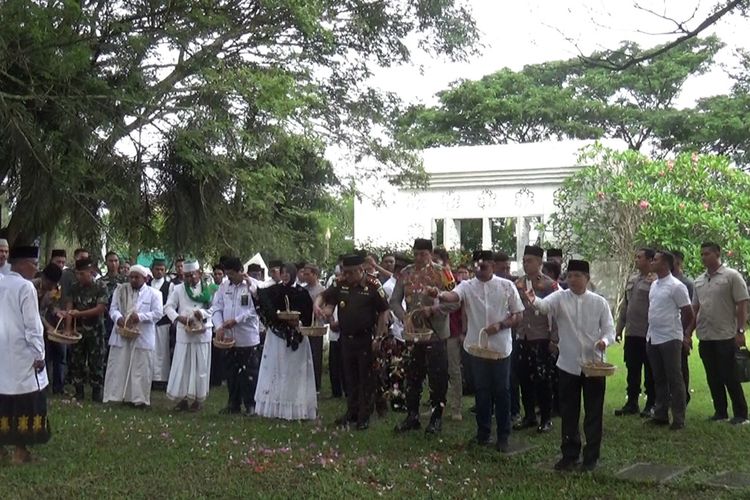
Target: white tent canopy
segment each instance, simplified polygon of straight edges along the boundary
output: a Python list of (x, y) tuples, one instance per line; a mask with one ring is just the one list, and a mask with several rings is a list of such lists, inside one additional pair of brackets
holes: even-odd
[(246, 270), (249, 265), (252, 264), (256, 264), (260, 266), (264, 271), (266, 274), (268, 270), (268, 268), (262, 257), (260, 253), (256, 253), (253, 257), (244, 264), (244, 269)]

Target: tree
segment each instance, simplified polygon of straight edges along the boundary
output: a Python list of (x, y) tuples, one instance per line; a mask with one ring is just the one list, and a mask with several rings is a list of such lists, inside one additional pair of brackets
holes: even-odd
[[(554, 196), (558, 210), (551, 219), (553, 233), (568, 254), (577, 253), (590, 260), (610, 260), (617, 264), (618, 283), (623, 285), (632, 268), (633, 251), (640, 246), (683, 251), (686, 256), (686, 270), (694, 275), (702, 271), (700, 260), (700, 243), (712, 240), (725, 248), (725, 260), (744, 273), (750, 253), (750, 175), (730, 165), (727, 157), (689, 153), (680, 154), (673, 160), (652, 160), (634, 151), (618, 152), (597, 146), (585, 153), (581, 160), (589, 165), (567, 179)], [(617, 295), (618, 304), (622, 290)]]
[[(722, 44), (714, 36), (703, 39), (691, 39), (668, 53), (618, 72), (584, 65), (577, 59), (525, 66), (520, 72), (504, 69), (475, 81), (463, 81), (438, 94), (439, 104), (434, 108), (414, 107), (406, 111), (400, 123), (402, 138), (414, 146), (499, 144), (511, 142), (533, 142), (547, 139), (620, 137), (631, 149), (639, 150), (658, 138), (675, 136), (674, 127), (684, 112), (674, 108), (674, 101), (688, 77), (706, 72)], [(605, 57), (625, 59), (644, 52), (636, 43), (626, 42), (616, 51), (610, 51)]]
[[(407, 39), (429, 52), (459, 59), (471, 51), (478, 37), (469, 11), (457, 0), (386, 1), (326, 0), (316, 2), (243, 0), (134, 2), (128, 1), (35, 2), (26, 0), (8, 0), (0, 5), (0, 181), (9, 195), (12, 213), (7, 230), (10, 240), (28, 239), (66, 222), (69, 229), (87, 244), (98, 247), (104, 213), (145, 204), (155, 202), (149, 165), (193, 167), (192, 162), (164, 163), (166, 142), (186, 133), (184, 123), (196, 124), (206, 114), (224, 130), (242, 131), (244, 121), (253, 129), (272, 128), (261, 138), (302, 136), (317, 144), (338, 144), (381, 161), (391, 173), (404, 175), (411, 166), (391, 138), (388, 119), (398, 100), (366, 85), (373, 67), (409, 62), (411, 55)], [(259, 158), (272, 145), (266, 142), (243, 140), (245, 158)], [(146, 150), (141, 133), (161, 147)], [(130, 148), (142, 152), (139, 158), (124, 152)], [(142, 217), (120, 219), (142, 225)], [(139, 233), (139, 226), (125, 232)], [(165, 173), (160, 182), (173, 178)]]

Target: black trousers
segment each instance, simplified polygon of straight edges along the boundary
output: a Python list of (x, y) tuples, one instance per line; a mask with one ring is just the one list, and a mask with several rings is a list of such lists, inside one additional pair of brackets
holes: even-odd
[(699, 342), (699, 353), (704, 365), (708, 385), (712, 396), (715, 413), (721, 416), (728, 416), (728, 409), (727, 392), (732, 403), (733, 412), (735, 417), (748, 418), (748, 408), (742, 386), (737, 377), (735, 370), (735, 355), (738, 349), (734, 339), (725, 340), (703, 340)]
[(519, 349), (518, 344), (518, 340), (514, 338), (511, 357), (510, 380), (510, 408), (511, 416), (515, 417), (520, 415), (521, 407), (520, 386), (518, 374), (519, 365), (518, 354)]
[(519, 340), (518, 368), (517, 372), (521, 390), (521, 395), (525, 413), (524, 418), (529, 421), (536, 421), (536, 406), (539, 405), (541, 421), (546, 422), (551, 419), (552, 401), (552, 394), (551, 381), (554, 368), (552, 364), (552, 357), (549, 351), (549, 340), (543, 339), (541, 340)]
[(604, 396), (606, 386), (605, 377), (590, 377), (573, 375), (559, 369), (559, 387), (562, 439), (561, 447), (562, 457), (570, 459), (578, 459), (581, 451), (581, 439), (579, 425), (581, 409), (581, 399), (583, 395), (584, 415), (583, 427), (586, 441), (583, 451), (583, 463), (594, 463), (599, 459), (602, 436)]
[(690, 376), (689, 367), (689, 354), (683, 347), (682, 356), (682, 375), (685, 387), (686, 393), (686, 403), (689, 403), (691, 398), (690, 394), (689, 385)]
[(239, 411), (243, 405), (248, 412), (252, 410), (255, 404), (254, 397), (256, 389), (261, 357), (261, 345), (250, 347), (234, 347), (227, 352), (227, 375), (228, 397), (228, 408), (233, 411)]
[(345, 383), (343, 369), (343, 363), (340, 340), (329, 342), (329, 375), (332, 392), (332, 396), (337, 398), (346, 394)]
[(316, 391), (319, 392), (321, 387), (323, 358), (323, 337), (308, 337), (311, 349), (313, 362)]
[(45, 358), (48, 374), (51, 374), (52, 394), (62, 394), (64, 389), (66, 361), (67, 345), (49, 341), (45, 337)]
[(210, 386), (213, 387), (221, 386), (227, 375), (227, 361), (228, 351), (225, 349), (218, 349), (212, 345), (211, 350)]
[(627, 392), (628, 402), (637, 403), (641, 390), (641, 372), (644, 374), (643, 381), (647, 398), (646, 406), (649, 407), (655, 405), (655, 393), (653, 376), (647, 354), (646, 339), (641, 337), (629, 336), (625, 336), (624, 345), (624, 359), (627, 370)]
[(372, 413), (373, 401), (374, 379), (372, 344), (372, 336), (363, 334), (348, 336), (342, 335), (340, 339), (345, 377), (347, 381), (347, 416), (350, 421), (366, 422)]
[(418, 418), (419, 414), (419, 407), (424, 380), (427, 375), (430, 391), (430, 400), (433, 413), (440, 417), (446, 402), (448, 382), (448, 364), (446, 343), (444, 339), (438, 341), (412, 344), (409, 348), (408, 360), (406, 366), (406, 399), (407, 411), (411, 417)]

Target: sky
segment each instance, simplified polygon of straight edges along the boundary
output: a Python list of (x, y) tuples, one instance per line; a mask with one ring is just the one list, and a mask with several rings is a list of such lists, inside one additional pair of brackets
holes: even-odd
[[(408, 102), (434, 103), (436, 93), (458, 79), (476, 79), (505, 67), (519, 71), (524, 65), (571, 58), (597, 50), (616, 48), (623, 40), (634, 40), (644, 47), (651, 47), (675, 39), (676, 35), (654, 35), (675, 30), (675, 24), (658, 16), (663, 15), (681, 22), (686, 21), (695, 13), (694, 19), (685, 24), (690, 28), (696, 26), (706, 17), (715, 2), (694, 0), (643, 0), (638, 3), (628, 0), (465, 0), (473, 11), (481, 35), (482, 53), (464, 62), (454, 63), (444, 59), (433, 59), (423, 53), (415, 52), (412, 65), (378, 70), (371, 82), (377, 87), (395, 92)], [(750, 48), (750, 37), (739, 35), (750, 28), (750, 21), (734, 15), (724, 20), (704, 34), (716, 33), (728, 44), (717, 56), (718, 66), (708, 74), (688, 81), (677, 105), (690, 106), (700, 97), (728, 92), (731, 82), (720, 65), (732, 65), (734, 60), (732, 53), (736, 47)], [(648, 13), (636, 6), (656, 12)]]

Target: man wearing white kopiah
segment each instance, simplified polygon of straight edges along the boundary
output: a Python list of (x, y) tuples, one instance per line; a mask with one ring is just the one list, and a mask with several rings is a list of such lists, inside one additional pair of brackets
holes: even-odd
[[(490, 444), (492, 414), (495, 413), (497, 424), (497, 440), (496, 449), (504, 453), (509, 450), (508, 440), (511, 430), (510, 401), (510, 356), (512, 349), (512, 339), (511, 328), (517, 325), (520, 321), (524, 308), (517, 290), (513, 282), (494, 275), (494, 260), (492, 251), (475, 251), (473, 257), (476, 268), (476, 277), (462, 282), (451, 292), (442, 291), (437, 295), (441, 302), (462, 302), (469, 322), (464, 347), (469, 352), (469, 346), (478, 345), (486, 339), (487, 348), (498, 353), (498, 359), (484, 359), (474, 355), (470, 355), (472, 371), (475, 383), (476, 413), (477, 428), (476, 443), (483, 446)], [(430, 289), (428, 292), (434, 295), (438, 289)]]
[(45, 369), (45, 353), (42, 322), (39, 313), (36, 289), (31, 281), (38, 270), (38, 247), (14, 247), (9, 253), (11, 272), (0, 281), (0, 461), (8, 454), (4, 446), (15, 446), (12, 463), (19, 464), (29, 462), (31, 458), (27, 445), (46, 443), (50, 437), (45, 389), (49, 383)]
[[(140, 265), (133, 265), (129, 272), (129, 282), (118, 285), (113, 294), (110, 309), (110, 317), (115, 325), (109, 339), (110, 349), (104, 385), (103, 402), (121, 402), (132, 403), (135, 407), (144, 408), (150, 406), (150, 396), (153, 372), (153, 352), (155, 348), (156, 332), (155, 324), (164, 316), (161, 295), (145, 283), (149, 273), (148, 269)], [(121, 336), (122, 328), (139, 331), (139, 335), (133, 339)]]
[(603, 409), (605, 390), (605, 378), (587, 376), (582, 373), (582, 365), (597, 361), (604, 361), (604, 350), (615, 341), (614, 323), (608, 303), (603, 297), (587, 290), (590, 278), (588, 261), (570, 260), (567, 267), (568, 289), (555, 292), (544, 298), (537, 298), (532, 287), (525, 289), (527, 300), (534, 308), (553, 317), (558, 324), (559, 352), (557, 364), (559, 371), (559, 393), (562, 435), (562, 457), (555, 465), (555, 470), (570, 471), (577, 465), (581, 451), (581, 443), (579, 425), (582, 392), (585, 413), (583, 425), (586, 441), (583, 451), (582, 471), (590, 471), (595, 468), (600, 455)]
[[(170, 333), (171, 321), (166, 314), (156, 322), (156, 343), (154, 353), (153, 383), (156, 389), (165, 390), (170, 371)], [(153, 277), (149, 285), (161, 295), (162, 301), (162, 305), (166, 306), (167, 301), (175, 286), (166, 275), (167, 273), (166, 263), (164, 259), (154, 259), (151, 269)]]
[(216, 285), (209, 286), (202, 278), (198, 261), (184, 262), (183, 270), (184, 282), (176, 285), (166, 304), (165, 313), (177, 326), (177, 336), (167, 390), (167, 395), (170, 399), (179, 401), (174, 411), (199, 411), (207, 397), (210, 383), (211, 341), (212, 330), (210, 309)]

